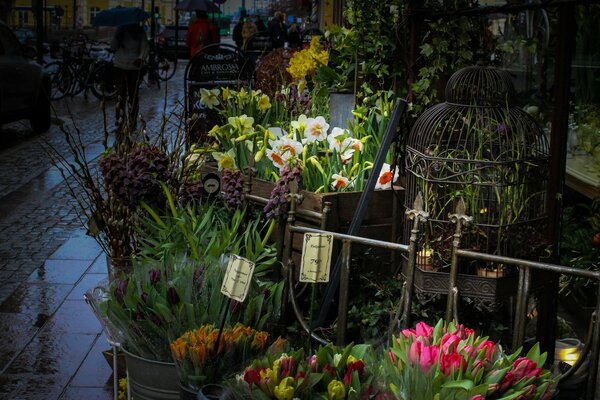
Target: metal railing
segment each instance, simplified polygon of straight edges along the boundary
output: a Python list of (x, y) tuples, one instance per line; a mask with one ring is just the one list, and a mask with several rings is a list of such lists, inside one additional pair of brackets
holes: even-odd
[[(452, 256), (446, 307), (446, 321), (458, 320), (459, 300), (458, 278), (459, 260), (466, 259), (495, 262), (515, 266), (518, 270), (518, 285), (516, 291), (516, 305), (512, 346), (514, 350), (524, 345), (527, 317), (527, 306), (531, 288), (531, 280), (532, 270), (537, 270), (592, 279), (598, 282), (598, 290), (595, 310), (591, 319), (585, 346), (577, 362), (560, 378), (562, 382), (579, 370), (589, 357), (589, 368), (586, 400), (594, 398), (599, 359), (600, 339), (600, 273), (561, 265), (481, 253), (460, 248), (462, 229), (472, 221), (472, 217), (466, 215), (463, 201), (459, 201), (456, 212), (447, 216), (456, 225), (452, 246)], [(408, 268), (398, 309), (384, 338), (390, 336), (394, 329), (410, 326), (410, 320), (414, 290), (414, 279), (416, 266), (417, 246), (420, 226), (427, 221), (429, 214), (424, 211), (422, 198), (418, 195), (411, 210), (406, 211), (408, 219), (414, 221), (408, 245), (383, 241), (295, 225), (298, 204), (303, 199), (297, 193), (297, 188), (292, 188), (292, 192), (288, 197), (290, 204), (286, 228), (284, 259), (285, 260), (284, 273), (288, 280), (288, 294), (294, 313), (303, 328), (316, 341), (323, 343), (329, 342), (314, 332), (306, 323), (305, 318), (298, 304), (294, 287), (294, 263), (292, 255), (293, 234), (316, 233), (329, 234), (342, 243), (341, 255), (342, 261), (342, 268), (339, 278), (339, 290), (336, 341), (340, 345), (344, 345), (346, 338), (352, 244), (358, 244), (401, 252), (406, 255)]]

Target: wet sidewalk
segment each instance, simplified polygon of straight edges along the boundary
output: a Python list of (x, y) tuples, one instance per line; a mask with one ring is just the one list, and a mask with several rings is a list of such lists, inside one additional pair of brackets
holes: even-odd
[(110, 348), (102, 332), (102, 328), (84, 299), (84, 293), (107, 277), (107, 271), (105, 255), (93, 239), (78, 231), (29, 276), (0, 306), (0, 395), (1, 399), (22, 400), (47, 399), (81, 400), (112, 399), (112, 371), (101, 352)]

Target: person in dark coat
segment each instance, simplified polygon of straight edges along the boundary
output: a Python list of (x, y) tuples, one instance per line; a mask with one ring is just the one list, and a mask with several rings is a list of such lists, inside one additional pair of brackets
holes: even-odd
[(256, 16), (255, 24), (257, 27), (259, 33), (261, 33), (265, 32), (267, 28), (264, 22), (259, 15)]
[(232, 38), (234, 41), (237, 47), (242, 48), (243, 46), (243, 37), (242, 32), (245, 21), (247, 14), (245, 10), (242, 10), (238, 21), (234, 27), (232, 34)]
[(284, 22), (284, 14), (278, 11), (275, 14), (273, 19), (269, 22), (267, 32), (271, 39), (274, 48), (281, 48), (288, 41), (287, 36), (287, 28)]

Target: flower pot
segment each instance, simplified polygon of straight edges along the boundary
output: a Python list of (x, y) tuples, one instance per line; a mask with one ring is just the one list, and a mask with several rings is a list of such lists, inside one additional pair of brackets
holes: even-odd
[(495, 266), (487, 267), (478, 267), (477, 270), (477, 275), (482, 277), (493, 278), (501, 278), (506, 276), (506, 270), (504, 266), (502, 265), (493, 265)]
[(418, 252), (416, 258), (416, 263), (417, 267), (425, 271), (436, 271), (433, 265), (433, 249), (426, 248), (428, 249), (423, 249)]
[(187, 387), (182, 384), (179, 385), (180, 395), (180, 400), (197, 400), (199, 397), (198, 391), (192, 389)]
[(354, 109), (354, 92), (330, 92), (330, 123), (331, 127), (339, 127), (344, 129), (348, 129), (348, 122), (353, 120), (352, 110)]
[(138, 400), (180, 400), (179, 380), (174, 363), (161, 362), (144, 358), (134, 355), (123, 349), (126, 358), (127, 370), (132, 397)]
[(213, 400), (222, 399), (223, 394), (226, 392), (226, 388), (224, 386), (216, 384), (209, 384), (202, 387), (197, 396), (197, 400)]

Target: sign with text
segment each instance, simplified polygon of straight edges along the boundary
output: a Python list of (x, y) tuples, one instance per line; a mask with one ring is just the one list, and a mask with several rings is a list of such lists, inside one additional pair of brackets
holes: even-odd
[(305, 233), (304, 238), (301, 265), (300, 278), (300, 282), (319, 283), (329, 282), (329, 278), (333, 243), (333, 236), (330, 234), (321, 234)]
[(232, 254), (229, 259), (225, 275), (221, 289), (221, 293), (230, 298), (239, 302), (243, 302), (247, 295), (251, 282), (255, 266), (254, 263), (244, 258), (234, 254)]

